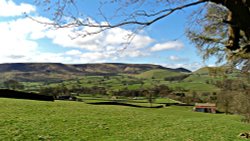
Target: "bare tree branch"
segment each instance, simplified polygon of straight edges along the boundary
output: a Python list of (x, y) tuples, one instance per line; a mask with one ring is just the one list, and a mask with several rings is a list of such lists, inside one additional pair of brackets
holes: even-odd
[(162, 19), (179, 10), (181, 10), (185, 8), (207, 2), (207, 0), (200, 0), (195, 2), (194, 2), (184, 5), (174, 8), (166, 9), (156, 12), (157, 13), (148, 14), (145, 12), (141, 13), (137, 13), (137, 15), (142, 15), (147, 17), (158, 16), (152, 20), (148, 21), (136, 21), (138, 20), (127, 21), (121, 22), (117, 24), (113, 24), (113, 25), (109, 23), (105, 24), (99, 24), (87, 22), (86, 21), (84, 22), (75, 17), (70, 17), (74, 19), (73, 22), (62, 25), (61, 25), (58, 23), (52, 22), (54, 23), (50, 23), (39, 21), (29, 16), (31, 19), (42, 24), (45, 24), (52, 25), (59, 28), (65, 28), (75, 26), (93, 27), (100, 28), (114, 28), (123, 26), (128, 25), (135, 25), (148, 26)]

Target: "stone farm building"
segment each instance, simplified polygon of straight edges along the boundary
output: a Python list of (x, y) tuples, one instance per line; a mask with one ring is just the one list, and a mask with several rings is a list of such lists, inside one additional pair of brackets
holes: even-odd
[(196, 103), (194, 109), (194, 111), (199, 112), (212, 113), (216, 113), (216, 104), (212, 103)]

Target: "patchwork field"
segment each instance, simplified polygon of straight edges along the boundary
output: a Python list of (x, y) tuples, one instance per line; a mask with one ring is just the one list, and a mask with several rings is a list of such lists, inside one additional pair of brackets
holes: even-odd
[(50, 102), (9, 99), (0, 98), (0, 140), (6, 141), (13, 140), (24, 141), (49, 140), (73, 140), (75, 141), (80, 140), (85, 141), (99, 140), (117, 141), (121, 140), (148, 141), (204, 141), (221, 141), (244, 140), (238, 137), (238, 134), (245, 131), (249, 131), (250, 124), (241, 123), (241, 117), (234, 115), (200, 113), (192, 112), (192, 107), (178, 107), (174, 106), (157, 109), (128, 107), (124, 106), (98, 105), (90, 105), (83, 102), (58, 101)]

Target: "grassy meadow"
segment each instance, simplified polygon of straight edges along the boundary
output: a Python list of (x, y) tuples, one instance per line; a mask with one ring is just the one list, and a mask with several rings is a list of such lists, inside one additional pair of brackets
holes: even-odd
[[(153, 69), (136, 74), (118, 73), (114, 75), (101, 76), (97, 75), (82, 75), (73, 79), (60, 79), (52, 73), (48, 75), (54, 80), (43, 81), (37, 78), (31, 81), (20, 81), (24, 86), (23, 91), (38, 92), (45, 87), (50, 87), (52, 90), (65, 88), (69, 90), (80, 88), (92, 88), (93, 91), (99, 87), (105, 89), (106, 93), (104, 94), (92, 92), (72, 92), (71, 94), (78, 98), (78, 102), (74, 101), (60, 101), (50, 102), (14, 99), (0, 98), (0, 141), (99, 141), (230, 141), (245, 140), (237, 136), (241, 133), (250, 131), (250, 124), (241, 122), (242, 117), (238, 115), (213, 114), (193, 112), (192, 107), (176, 106), (172, 106), (161, 108), (148, 108), (151, 106), (161, 106), (167, 103), (174, 103), (179, 102), (162, 96), (157, 97), (152, 105), (148, 101), (147, 97), (137, 96), (114, 95), (119, 91), (126, 90), (125, 92), (136, 90), (151, 89), (161, 85), (167, 86), (175, 92), (183, 92), (190, 97), (195, 96), (194, 92), (201, 98), (206, 99), (212, 94), (220, 92), (220, 88), (216, 86), (216, 82), (225, 79), (221, 76), (210, 76), (208, 73), (208, 68), (204, 68), (190, 74), (158, 69)], [(127, 104), (127, 106), (115, 105), (93, 105), (96, 103), (109, 103), (113, 101)], [(172, 80), (166, 79), (180, 76), (187, 75), (187, 77), (180, 80)], [(227, 76), (231, 79), (239, 79), (237, 73)], [(0, 83), (0, 88), (4, 88), (3, 83)], [(51, 90), (45, 93), (50, 95)], [(113, 95), (118, 96), (112, 100)], [(58, 90), (60, 96), (63, 93)], [(4, 75), (10, 77), (13, 75)], [(211, 94), (206, 96), (207, 93)]]
[(157, 109), (128, 107), (124, 106), (98, 105), (91, 105), (83, 102), (61, 101), (50, 102), (12, 99), (0, 98), (0, 141), (11, 141), (15, 140), (20, 141), (34, 141), (38, 140), (53, 141), (65, 140), (74, 141), (127, 141), (197, 141), (226, 141), (245, 140), (238, 137), (238, 134), (245, 131), (249, 131), (250, 124), (241, 123), (241, 117), (236, 115), (214, 114), (210, 114), (193, 112), (191, 107), (180, 107), (174, 106)]
[(172, 81), (174, 82), (166, 81), (163, 79), (166, 77), (171, 77), (180, 75), (184, 75), (182, 73), (172, 72), (167, 71), (163, 70), (153, 70), (151, 71), (147, 71), (138, 75), (128, 75), (108, 76), (110, 77), (106, 78), (103, 76), (84, 76), (80, 77), (77, 79), (69, 80), (61, 82), (49, 83), (48, 84), (41, 82), (23, 82), (26, 91), (39, 91), (39, 89), (45, 86), (50, 87), (54, 87), (63, 85), (70, 89), (71, 88), (75, 86), (79, 86), (86, 87), (90, 88), (96, 86), (103, 87), (109, 90), (116, 91), (124, 89), (133, 90), (153, 88), (158, 85), (166, 85), (173, 89), (180, 88), (190, 91), (205, 92), (216, 92), (220, 89), (211, 84), (207, 84), (206, 81), (211, 80), (211, 77), (206, 76), (208, 75), (200, 76), (192, 75), (185, 79), (181, 81)]

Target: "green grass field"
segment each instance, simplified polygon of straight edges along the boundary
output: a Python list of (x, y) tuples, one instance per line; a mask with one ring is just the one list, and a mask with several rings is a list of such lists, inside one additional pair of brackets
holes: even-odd
[[(80, 86), (90, 88), (94, 86), (104, 87), (108, 90), (117, 91), (125, 89), (131, 90), (148, 89), (156, 87), (158, 85), (166, 85), (174, 89), (177, 87), (180, 87), (189, 91), (206, 92), (215, 92), (219, 91), (219, 88), (211, 84), (206, 83), (206, 81), (211, 81), (212, 79), (215, 83), (216, 80), (222, 80), (218, 78), (212, 78), (206, 75), (203, 75), (199, 76), (195, 74), (190, 76), (182, 81), (172, 81), (174, 82), (166, 81), (164, 79), (165, 77), (183, 75), (182, 73), (166, 71), (167, 70), (163, 70), (157, 69), (159, 70), (155, 70), (147, 71), (143, 73), (136, 75), (128, 75), (114, 76), (110, 76), (106, 78), (102, 76), (83, 76), (80, 78), (76, 80), (69, 80), (61, 82), (52, 83), (45, 85), (44, 83), (40, 82), (23, 82), (26, 91), (39, 91), (39, 89), (45, 86), (50, 87), (62, 86), (63, 85), (70, 89), (74, 87), (75, 86)], [(154, 79), (151, 78), (154, 77)]]
[(221, 90), (213, 85), (208, 84), (204, 83), (190, 82), (180, 82), (178, 83), (172, 83), (168, 85), (173, 88), (180, 87), (184, 88), (184, 89), (200, 92), (215, 92)]
[(149, 79), (153, 78), (158, 79), (164, 79), (165, 77), (174, 76), (182, 75), (182, 73), (169, 71), (167, 70), (160, 69), (156, 69), (154, 70), (150, 70), (142, 73), (136, 76), (139, 78), (145, 78)]
[(34, 141), (38, 140), (53, 141), (81, 141), (134, 141), (217, 141), (226, 141), (245, 140), (238, 137), (239, 133), (250, 130), (250, 124), (245, 124), (240, 121), (241, 117), (233, 115), (199, 113), (193, 112), (191, 107), (177, 107), (173, 106), (159, 109), (141, 108), (137, 108), (122, 106), (115, 106), (91, 105), (80, 102), (58, 101), (50, 102), (10, 99), (0, 98), (0, 141), (11, 141), (15, 140), (20, 141)]

